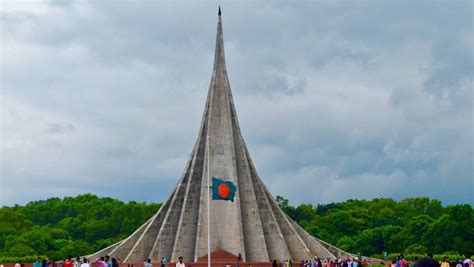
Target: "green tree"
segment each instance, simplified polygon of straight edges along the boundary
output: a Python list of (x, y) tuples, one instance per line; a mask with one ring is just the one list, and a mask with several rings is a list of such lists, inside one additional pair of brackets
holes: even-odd
[[(276, 202), (284, 211), (309, 233), (328, 242), (354, 253), (360, 252), (365, 255), (380, 255), (385, 251), (395, 254), (403, 252), (407, 253), (421, 253), (425, 252), (474, 255), (474, 211), (468, 204), (443, 207), (440, 201), (423, 197), (408, 198), (398, 202), (388, 198), (380, 198), (372, 200), (349, 200), (345, 202), (313, 205), (309, 204), (302, 204), (296, 207), (291, 206), (287, 199), (277, 195)], [(56, 198), (31, 202), (23, 206), (4, 207), (0, 208), (0, 256), (25, 256), (34, 260), (34, 255), (44, 255), (56, 259), (62, 259), (69, 254), (87, 254), (97, 251), (122, 239), (134, 231), (156, 212), (162, 204), (131, 202), (126, 203), (112, 198), (102, 198), (89, 194), (74, 197)]]
[(426, 247), (420, 244), (412, 244), (406, 248), (404, 252), (406, 254), (418, 254), (423, 255), (427, 253), (428, 251)]
[(357, 247), (355, 241), (351, 238), (347, 236), (343, 236), (337, 241), (336, 246), (346, 251), (355, 251)]

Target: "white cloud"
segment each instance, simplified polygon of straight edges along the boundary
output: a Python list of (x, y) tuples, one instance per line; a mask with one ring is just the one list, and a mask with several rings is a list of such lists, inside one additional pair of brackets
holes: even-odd
[[(473, 29), (468, 19), (471, 2), (451, 3), (311, 3), (298, 5), (251, 3), (230, 3), (223, 7), (226, 60), (235, 102), (243, 133), (260, 175), (274, 194), (282, 194), (294, 203), (340, 201), (350, 198), (426, 196), (439, 198), (448, 203), (473, 201), (472, 57)], [(2, 203), (13, 204), (41, 198), (90, 192), (128, 200), (163, 201), (179, 177), (196, 138), (212, 69), (216, 19), (216, 3), (165, 3), (145, 2), (140, 5), (122, 1), (29, 2), (25, 3), (2, 2), (1, 152)]]

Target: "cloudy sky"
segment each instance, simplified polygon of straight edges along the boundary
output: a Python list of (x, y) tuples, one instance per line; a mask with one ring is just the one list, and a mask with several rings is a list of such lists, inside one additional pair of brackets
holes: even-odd
[(416, 196), (426, 196), (440, 199), (445, 203), (474, 203), (473, 168), (473, 22), (474, 7), (472, 1), (367, 1), (281, 2), (222, 2), (92, 1), (1, 1), (1, 205), (23, 204), (32, 200), (89, 193), (127, 200), (162, 202), (180, 176), (196, 138), (212, 71), (218, 4), (222, 5), (227, 67), (243, 134), (260, 175), (273, 194), (286, 196), (292, 204), (307, 202), (315, 204), (359, 198), (391, 197), (397, 199)]

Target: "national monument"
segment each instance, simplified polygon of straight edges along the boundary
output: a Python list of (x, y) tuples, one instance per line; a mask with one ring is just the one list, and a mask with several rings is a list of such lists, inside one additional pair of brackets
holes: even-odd
[[(260, 178), (252, 161), (241, 133), (226, 71), (221, 13), (219, 8), (214, 64), (213, 71), (198, 137), (180, 180), (158, 212), (127, 238), (89, 256), (92, 260), (106, 254), (120, 259), (124, 262), (140, 262), (149, 258), (155, 263), (163, 257), (173, 261), (183, 255), (185, 262), (195, 262), (208, 256), (208, 223), (210, 227), (210, 240), (211, 254), (217, 251), (229, 253), (237, 257), (240, 253), (244, 262), (268, 262), (274, 260), (292, 259), (298, 261), (302, 259), (311, 259), (316, 255), (322, 258), (329, 258), (343, 257), (350, 254), (310, 235), (281, 210)], [(220, 201), (208, 200), (208, 175), (225, 179), (237, 185), (235, 201)], [(210, 218), (208, 222), (208, 204), (210, 205)]]

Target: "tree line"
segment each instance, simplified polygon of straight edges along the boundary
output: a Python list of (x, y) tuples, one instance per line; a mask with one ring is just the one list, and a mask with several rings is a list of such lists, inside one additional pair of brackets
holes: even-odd
[(55, 198), (31, 202), (23, 206), (17, 205), (10, 207), (5, 206), (0, 209), (0, 257), (18, 257), (36, 255), (42, 255), (52, 259), (63, 259), (69, 255), (86, 255), (99, 250), (126, 237), (134, 231), (155, 213), (162, 204), (152, 203), (148, 204), (131, 201), (127, 203), (111, 198), (100, 198), (91, 194), (86, 194), (75, 197)]
[[(368, 200), (349, 200), (344, 202), (313, 205), (307, 203), (292, 207), (287, 199), (277, 195), (276, 201), (283, 210), (309, 233), (349, 252), (382, 258), (383, 252), (392, 253), (419, 254), (430, 252), (436, 254), (455, 254), (469, 256), (474, 255), (474, 211), (470, 205), (462, 204), (443, 206), (440, 201), (423, 197), (409, 198), (399, 201), (387, 198)], [(33, 259), (37, 255), (42, 255), (52, 259), (63, 259), (68, 255), (86, 255), (99, 250), (128, 236), (154, 214), (162, 204), (155, 203), (141, 203), (132, 201), (127, 203), (111, 198), (100, 198), (90, 193), (74, 197), (56, 198), (31, 202), (25, 205), (5, 206), (0, 209), (0, 258), (24, 257)]]
[(379, 198), (371, 200), (349, 200), (341, 203), (319, 204), (315, 206), (308, 204), (302, 204), (296, 207), (289, 205), (288, 200), (278, 195), (276, 199), (279, 205), (286, 213), (309, 233), (349, 252), (357, 253), (382, 259), (384, 253), (427, 254), (425, 253), (474, 256), (474, 211), (469, 204), (460, 204), (443, 206), (439, 200), (422, 197), (409, 198), (399, 201), (388, 198)]

